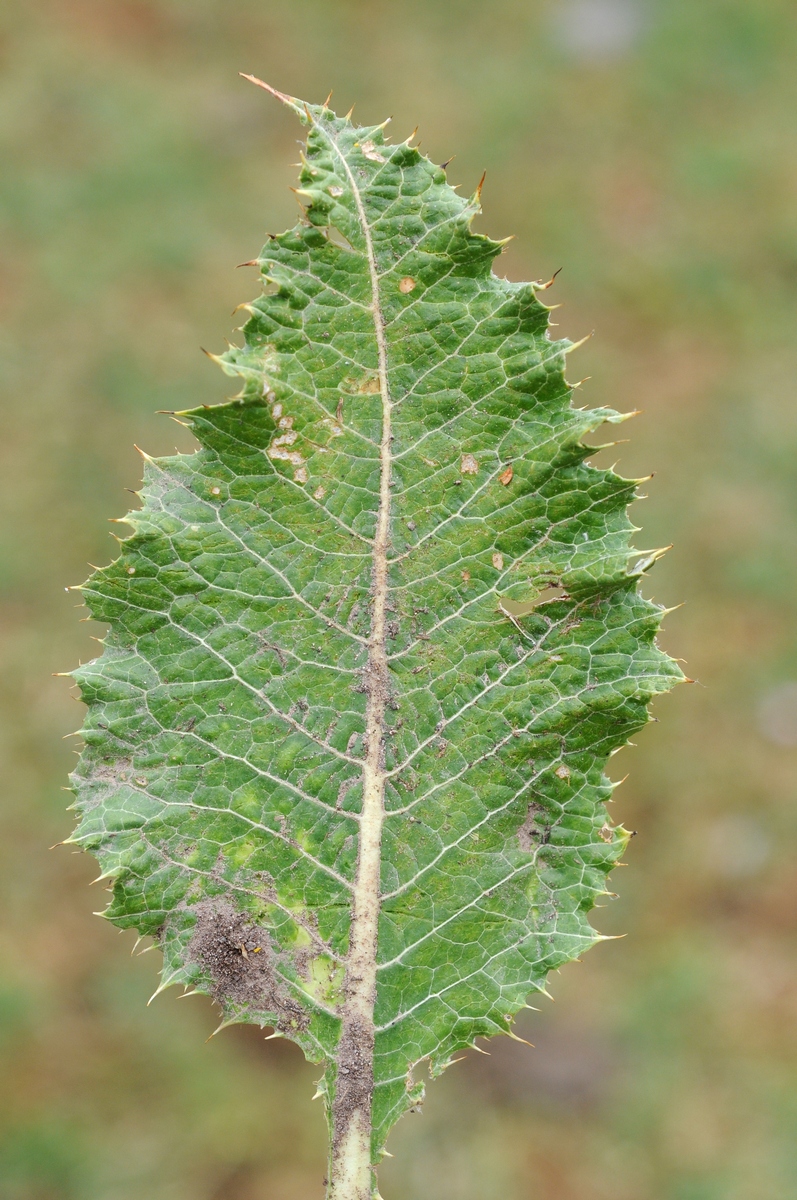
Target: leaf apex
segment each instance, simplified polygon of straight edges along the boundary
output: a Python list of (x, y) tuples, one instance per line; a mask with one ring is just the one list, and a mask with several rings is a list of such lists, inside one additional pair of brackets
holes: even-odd
[(239, 76), (266, 91), (286, 106), (292, 108), (299, 116), (304, 116), (304, 108), (299, 100), (281, 92), (262, 80), (255, 76), (244, 72), (239, 72)]

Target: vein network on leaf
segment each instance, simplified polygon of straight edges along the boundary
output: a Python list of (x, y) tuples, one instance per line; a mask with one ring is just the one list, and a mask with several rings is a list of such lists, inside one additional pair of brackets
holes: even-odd
[(293, 110), (308, 129), (297, 191), (303, 213), (294, 228), (270, 237), (257, 259), (264, 291), (244, 307), (243, 344), (212, 358), (243, 384), (231, 402), (174, 413), (199, 439), (197, 453), (144, 461), (142, 503), (116, 561), (96, 570), (81, 590), (93, 617), (110, 625), (103, 655), (73, 672), (86, 703), (85, 746), (74, 780), (80, 823), (72, 841), (92, 851), (113, 891), (106, 918), (154, 938), (164, 954), (160, 991), (175, 984), (213, 996), (225, 1025), (250, 1021), (297, 1042), (324, 1071), (319, 1084), (330, 1126), (329, 1200), (370, 1200), (388, 1131), (423, 1099), (422, 1068), (436, 1076), (479, 1037), (505, 1033), (550, 972), (602, 939), (586, 919), (631, 835), (607, 819), (606, 761), (648, 720), (647, 704), (683, 676), (655, 642), (663, 610), (638, 594), (639, 579), (664, 551), (634, 551), (627, 512), (638, 482), (589, 465), (585, 434), (629, 415), (572, 407), (564, 360), (578, 344), (549, 338), (549, 311), (537, 295), (554, 283), (512, 283), (491, 270), (504, 244), (471, 231), (483, 185), (465, 202), (415, 146), (387, 142), (384, 124), (364, 127), (245, 76)]

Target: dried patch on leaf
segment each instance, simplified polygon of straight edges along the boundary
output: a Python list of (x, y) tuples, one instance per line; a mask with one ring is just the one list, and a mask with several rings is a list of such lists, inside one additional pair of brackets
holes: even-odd
[(381, 390), (380, 381), (378, 375), (372, 375), (362, 380), (357, 387), (358, 394), (372, 395), (379, 394)]
[(364, 156), (371, 161), (379, 163), (385, 163), (386, 159), (376, 148), (375, 144), (371, 139), (360, 143), (360, 148)]

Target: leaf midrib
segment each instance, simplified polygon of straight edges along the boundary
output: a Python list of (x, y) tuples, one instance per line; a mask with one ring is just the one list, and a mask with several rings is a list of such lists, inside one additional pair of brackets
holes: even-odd
[[(361, 807), (357, 861), (350, 926), (338, 1067), (347, 1074), (352, 1067), (368, 1079), (367, 1101), (358, 1096), (353, 1106), (345, 1085), (346, 1076), (339, 1073), (333, 1110), (333, 1161), (337, 1157), (341, 1183), (346, 1179), (358, 1195), (370, 1174), (371, 1152), (371, 1095), (373, 1088), (374, 1019), (379, 912), (381, 907), (381, 851), (386, 775), (384, 764), (385, 715), (389, 689), (389, 668), (387, 652), (387, 615), (391, 503), (391, 403), (388, 380), (385, 324), (380, 302), (379, 275), (370, 227), (360, 191), (345, 154), (331, 133), (327, 137), (348, 179), (362, 231), (370, 280), (382, 414), (382, 431), (379, 448), (380, 468), (379, 500), (372, 552), (371, 625), (364, 682), (367, 695)], [(322, 132), (313, 115), (313, 125)]]

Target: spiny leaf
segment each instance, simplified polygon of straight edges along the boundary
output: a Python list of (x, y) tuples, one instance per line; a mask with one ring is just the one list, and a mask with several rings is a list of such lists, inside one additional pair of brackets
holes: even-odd
[(629, 835), (607, 822), (605, 760), (648, 720), (646, 704), (682, 676), (654, 641), (663, 610), (638, 595), (638, 580), (657, 555), (631, 550), (627, 512), (636, 483), (588, 465), (584, 434), (624, 417), (610, 409), (574, 409), (563, 369), (571, 342), (550, 340), (541, 284), (513, 284), (491, 272), (503, 244), (470, 230), (480, 199), (461, 200), (438, 168), (408, 143), (388, 145), (383, 126), (366, 127), (276, 93), (309, 128), (298, 194), (306, 210), (294, 228), (269, 240), (258, 260), (266, 288), (249, 306), (243, 341), (217, 360), (244, 385), (233, 402), (179, 413), (202, 444), (198, 453), (146, 461), (143, 503), (117, 561), (94, 573), (82, 591), (94, 617), (111, 625), (103, 657), (74, 672), (89, 708), (76, 784), (81, 821), (73, 840), (95, 853), (114, 889), (108, 919), (157, 938), (165, 956), (161, 988), (178, 983), (214, 996), (224, 1019), (270, 1025), (321, 1064), (331, 1132), (330, 1197), (367, 1200), (389, 1127), (422, 1099), (421, 1064), (436, 1074), (476, 1038), (504, 1032), (548, 973), (600, 940), (586, 919)]

